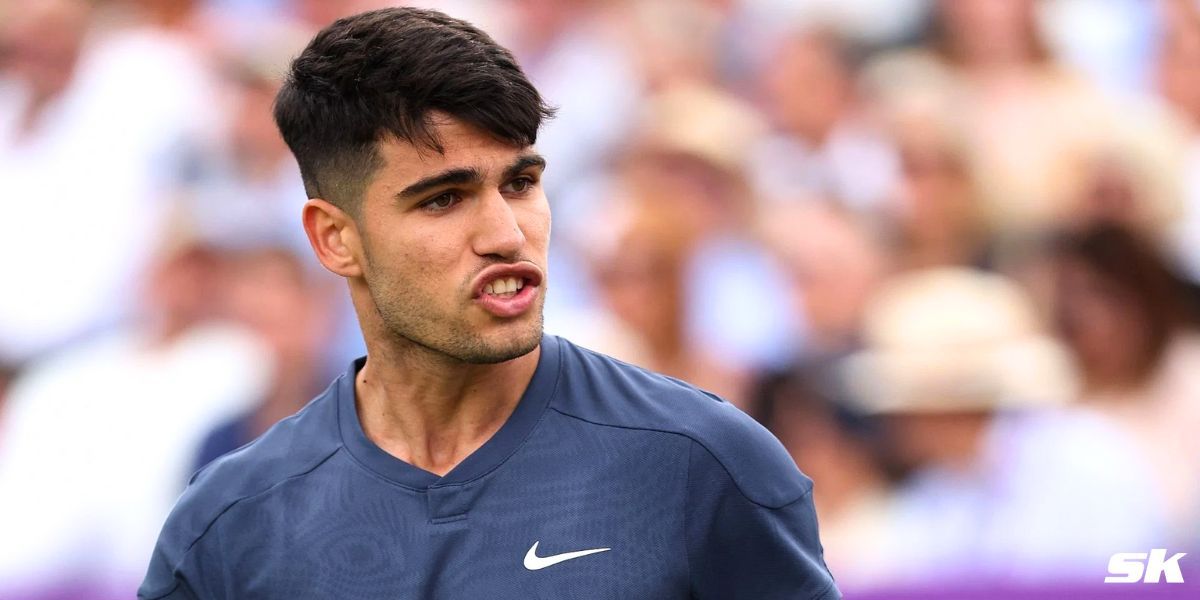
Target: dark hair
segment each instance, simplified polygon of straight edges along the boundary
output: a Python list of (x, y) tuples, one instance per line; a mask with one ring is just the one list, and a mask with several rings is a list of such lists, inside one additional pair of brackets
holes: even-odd
[(429, 120), (431, 111), (441, 111), (487, 132), (499, 140), (522, 148), (534, 144), (542, 120), (553, 115), (510, 53), (473, 25), (432, 10), (398, 6), (342, 18), (319, 32), (295, 60), (275, 102), (274, 117), (283, 137), (297, 159), (308, 196), (323, 198), (354, 214), (370, 176), (382, 165), (375, 144), (388, 136), (439, 152), (444, 150)]
[(1152, 242), (1125, 226), (1105, 222), (1092, 225), (1084, 229), (1060, 234), (1053, 242), (1053, 248), (1058, 257), (1077, 261), (1102, 279), (1131, 303), (1145, 325), (1149, 343), (1146, 354), (1137, 368), (1141, 377), (1149, 375), (1164, 355), (1173, 335), (1181, 329), (1195, 326), (1196, 320), (1185, 283), (1177, 276), (1169, 262)]

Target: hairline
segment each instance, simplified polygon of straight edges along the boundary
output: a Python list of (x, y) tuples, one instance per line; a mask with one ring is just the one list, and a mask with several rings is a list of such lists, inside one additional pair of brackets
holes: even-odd
[[(439, 117), (449, 117), (476, 127), (497, 140), (515, 147), (526, 148), (533, 145), (543, 120), (553, 116), (554, 109), (546, 104), (507, 48), (499, 45), (482, 30), (469, 23), (432, 10), (394, 7), (367, 12), (341, 19), (318, 33), (291, 65), (288, 76), (275, 100), (274, 114), (282, 132), (291, 149), (298, 159), (304, 159), (300, 167), (306, 194), (309, 198), (321, 198), (356, 217), (371, 185), (380, 169), (387, 166), (380, 145), (389, 139), (407, 143), (421, 153), (431, 150), (444, 155), (444, 148), (437, 131)], [(345, 131), (340, 138), (329, 130), (318, 129), (315, 136), (302, 134), (306, 119), (310, 122), (321, 104), (331, 99), (338, 103), (346, 98), (335, 77), (332, 90), (314, 85), (309, 77), (331, 77), (306, 60), (317, 46), (328, 56), (330, 42), (360, 26), (356, 20), (406, 27), (405, 21), (417, 21), (418, 35), (436, 35), (448, 31), (450, 36), (465, 37), (470, 47), (485, 46), (485, 55), (469, 57), (490, 69), (481, 86), (501, 84), (505, 90), (515, 86), (517, 92), (497, 100), (499, 109), (514, 109), (513, 121), (489, 108), (442, 99), (418, 104), (420, 112), (409, 114), (403, 101), (390, 107), (401, 115), (398, 121), (380, 120), (373, 132), (362, 128)], [(388, 112), (388, 106), (376, 104), (371, 110)], [(426, 74), (426, 79), (437, 80), (439, 76)], [(397, 21), (398, 13), (406, 13), (407, 17)], [(357, 107), (343, 106), (338, 112)]]
[[(438, 137), (435, 147), (432, 142), (418, 143), (386, 133), (372, 143), (365, 153), (369, 170), (360, 177), (349, 177), (333, 175), (333, 179), (353, 179), (353, 182), (335, 181), (333, 186), (342, 189), (334, 190), (323, 189), (317, 181), (313, 181), (312, 190), (307, 191), (310, 198), (321, 198), (333, 204), (357, 221), (368, 189), (378, 173), (387, 166), (379, 145), (386, 141), (390, 141), (410, 146), (420, 153), (430, 150), (445, 157), (445, 150)], [(535, 150), (534, 144), (516, 145), (498, 139), (501, 143), (518, 151), (518, 156), (503, 168), (502, 174), (504, 178), (512, 177), (531, 167), (545, 168), (547, 159)], [(436, 188), (441, 186), (436, 183), (421, 185), (427, 181), (460, 170), (476, 170), (470, 166), (446, 169), (419, 179), (407, 185), (392, 197), (398, 199), (409, 198), (427, 190), (414, 188)], [(345, 170), (326, 167), (330, 171), (336, 172)], [(449, 115), (456, 120), (461, 120)]]

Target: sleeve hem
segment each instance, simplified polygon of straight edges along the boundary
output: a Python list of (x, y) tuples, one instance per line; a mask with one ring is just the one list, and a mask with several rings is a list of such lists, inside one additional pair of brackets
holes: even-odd
[(809, 599), (811, 600), (840, 600), (844, 597), (836, 585), (836, 581), (831, 580), (827, 586), (820, 592)]
[(150, 595), (146, 595), (138, 594), (138, 600), (161, 600), (168, 597), (176, 591), (180, 587), (180, 583), (177, 579), (172, 586), (164, 591), (160, 591)]

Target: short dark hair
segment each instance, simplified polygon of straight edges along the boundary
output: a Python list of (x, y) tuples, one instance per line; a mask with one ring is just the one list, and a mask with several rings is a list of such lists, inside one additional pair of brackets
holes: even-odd
[(382, 164), (375, 144), (389, 136), (439, 153), (444, 151), (429, 119), (431, 111), (441, 111), (487, 132), (499, 140), (521, 148), (534, 144), (541, 122), (553, 114), (510, 53), (475, 26), (436, 11), (396, 6), (340, 19), (318, 33), (293, 63), (275, 102), (274, 117), (283, 137), (296, 157), (308, 196), (326, 199), (355, 215), (368, 180)]

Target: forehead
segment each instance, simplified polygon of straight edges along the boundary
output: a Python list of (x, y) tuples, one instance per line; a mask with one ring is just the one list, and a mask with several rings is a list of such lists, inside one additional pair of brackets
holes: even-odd
[(388, 185), (402, 186), (430, 175), (452, 169), (473, 168), (486, 175), (496, 175), (528, 148), (517, 147), (497, 139), (481, 129), (448, 115), (436, 113), (431, 117), (432, 129), (443, 149), (440, 153), (434, 149), (422, 146), (415, 146), (403, 140), (387, 138), (379, 142), (377, 148), (384, 165), (376, 179)]

